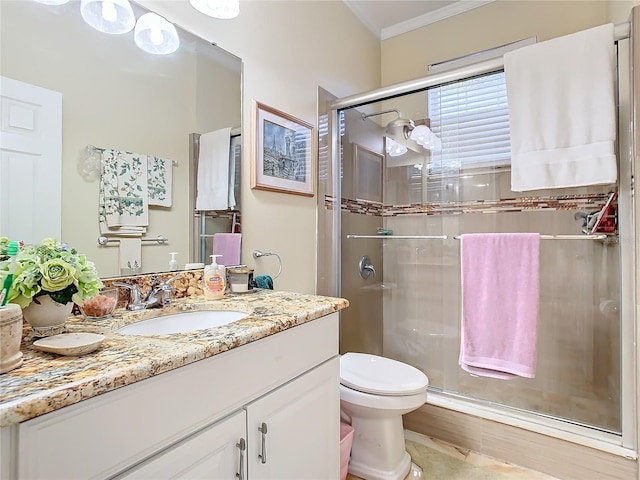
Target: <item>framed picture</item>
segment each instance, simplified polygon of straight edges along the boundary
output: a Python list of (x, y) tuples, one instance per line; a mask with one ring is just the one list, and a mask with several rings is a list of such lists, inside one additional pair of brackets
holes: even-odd
[(382, 171), (383, 155), (368, 149), (358, 144), (354, 143), (353, 148), (354, 167), (353, 172), (353, 192), (356, 199), (375, 202), (382, 203)]
[(252, 188), (309, 196), (314, 196), (315, 168), (314, 162), (315, 148), (315, 138), (313, 126), (283, 112), (254, 101), (255, 135), (255, 160), (252, 164)]

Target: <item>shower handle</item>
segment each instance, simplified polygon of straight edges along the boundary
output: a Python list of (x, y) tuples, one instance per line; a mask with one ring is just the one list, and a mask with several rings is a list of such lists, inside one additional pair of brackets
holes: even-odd
[(371, 262), (370, 258), (366, 255), (360, 259), (359, 264), (359, 274), (362, 279), (368, 279), (372, 274), (375, 278), (376, 274), (375, 268)]

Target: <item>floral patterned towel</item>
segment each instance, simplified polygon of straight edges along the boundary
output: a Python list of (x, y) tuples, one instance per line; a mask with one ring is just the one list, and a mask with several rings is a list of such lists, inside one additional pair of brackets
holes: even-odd
[(148, 156), (147, 160), (148, 182), (147, 180), (148, 192), (148, 201), (149, 205), (167, 207), (171, 207), (172, 203), (172, 170), (173, 165), (172, 160), (165, 159), (153, 156)]
[(138, 227), (148, 226), (147, 156), (109, 149), (105, 149), (103, 153), (100, 183), (99, 214), (101, 224), (105, 223), (110, 230), (115, 229), (113, 233), (117, 234), (117, 228)]

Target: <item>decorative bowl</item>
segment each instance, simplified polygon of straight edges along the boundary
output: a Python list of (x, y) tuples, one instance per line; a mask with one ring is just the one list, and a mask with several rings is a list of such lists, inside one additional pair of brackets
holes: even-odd
[(115, 309), (118, 301), (118, 288), (108, 288), (100, 291), (98, 295), (90, 299), (85, 300), (80, 307), (83, 317), (90, 320), (99, 320), (109, 318)]

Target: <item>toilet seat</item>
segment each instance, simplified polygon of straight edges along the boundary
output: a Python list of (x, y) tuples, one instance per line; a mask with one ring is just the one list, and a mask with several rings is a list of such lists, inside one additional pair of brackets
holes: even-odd
[(340, 383), (344, 386), (361, 392), (379, 395), (411, 395), (426, 391), (428, 384), (428, 378), (424, 373), (414, 367), (398, 361), (374, 355), (349, 352), (340, 357)]

